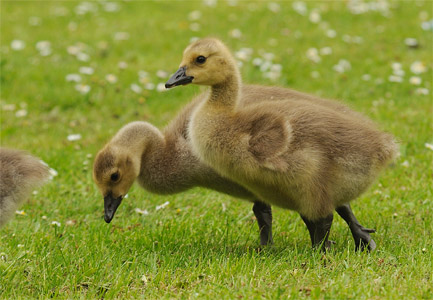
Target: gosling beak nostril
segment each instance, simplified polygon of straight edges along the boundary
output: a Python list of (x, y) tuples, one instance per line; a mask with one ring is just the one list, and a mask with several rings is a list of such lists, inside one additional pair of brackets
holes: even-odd
[(191, 83), (194, 78), (193, 76), (187, 76), (186, 73), (186, 67), (180, 67), (173, 76), (166, 82), (165, 87), (168, 88), (174, 87), (180, 85), (184, 85), (190, 83)]

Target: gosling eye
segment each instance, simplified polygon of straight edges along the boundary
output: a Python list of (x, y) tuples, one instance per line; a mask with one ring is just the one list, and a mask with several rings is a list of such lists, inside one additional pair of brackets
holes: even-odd
[(114, 172), (116, 173), (111, 174), (110, 179), (112, 182), (115, 182), (119, 180), (119, 176), (120, 177), (118, 172)]
[(196, 59), (196, 61), (198, 64), (202, 64), (206, 62), (206, 57), (202, 56), (198, 56)]

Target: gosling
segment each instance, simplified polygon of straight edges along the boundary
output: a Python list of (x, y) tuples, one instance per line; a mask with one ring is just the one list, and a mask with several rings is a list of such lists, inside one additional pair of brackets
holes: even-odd
[(12, 217), (14, 213), (36, 187), (40, 186), (48, 180), (49, 176), (49, 167), (40, 160), (22, 151), (4, 148), (0, 148), (0, 228)]
[(191, 83), (210, 86), (209, 96), (193, 112), (189, 126), (189, 134), (193, 150), (200, 159), (218, 172), (221, 176), (229, 178), (247, 189), (263, 202), (299, 212), (309, 231), (313, 247), (319, 247), (324, 250), (329, 244), (328, 238), (335, 210), (345, 219), (351, 229), (357, 248), (373, 250), (376, 246), (368, 234), (372, 231), (362, 227), (356, 219), (348, 215), (349, 203), (364, 192), (383, 168), (396, 156), (397, 146), (392, 136), (377, 130), (373, 123), (356, 113), (343, 113), (331, 107), (325, 107), (312, 102), (289, 99), (282, 101), (271, 101), (267, 97), (257, 104), (246, 106), (238, 105), (241, 98), (241, 78), (236, 62), (227, 47), (218, 39), (208, 38), (193, 43), (185, 49), (179, 70), (166, 83), (167, 88)]

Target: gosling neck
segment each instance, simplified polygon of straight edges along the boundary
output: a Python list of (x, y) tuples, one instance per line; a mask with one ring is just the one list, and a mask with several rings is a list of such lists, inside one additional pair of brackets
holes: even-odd
[(216, 105), (233, 108), (237, 105), (238, 100), (240, 97), (240, 91), (241, 81), (239, 71), (235, 70), (232, 75), (228, 76), (225, 81), (211, 86), (211, 90), (208, 102), (214, 105)]
[(112, 143), (117, 147), (122, 148), (128, 153), (133, 160), (134, 165), (137, 169), (137, 177), (140, 172), (142, 158), (144, 154), (150, 152), (154, 155), (157, 155), (163, 153), (165, 142), (164, 137), (158, 129), (149, 123), (137, 121), (130, 123), (122, 128), (113, 139)]

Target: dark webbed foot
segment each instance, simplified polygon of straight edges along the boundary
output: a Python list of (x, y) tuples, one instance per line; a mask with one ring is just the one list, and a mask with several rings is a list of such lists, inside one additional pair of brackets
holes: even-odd
[(344, 205), (336, 209), (337, 212), (345, 221), (348, 224), (355, 242), (355, 250), (358, 251), (360, 250), (363, 251), (365, 250), (372, 251), (376, 248), (376, 242), (371, 238), (370, 233), (374, 233), (376, 231), (373, 229), (369, 229), (362, 226), (358, 221), (354, 215), (349, 204)]
[(375, 241), (371, 238), (369, 233), (375, 233), (375, 230), (373, 229), (364, 228), (363, 226), (360, 226), (355, 233), (352, 232), (355, 242), (355, 250), (358, 251), (362, 251), (366, 250), (371, 251), (375, 250), (376, 246), (376, 245)]
[(325, 252), (325, 251), (330, 249), (332, 244), (336, 243), (328, 240), (328, 238), (333, 219), (333, 214), (331, 214), (324, 218), (317, 220), (312, 221), (301, 215), (301, 216), (309, 231), (312, 244), (313, 248), (320, 247), (321, 250)]
[(272, 230), (272, 211), (271, 206), (259, 201), (254, 202), (253, 211), (256, 217), (260, 232), (260, 245), (264, 246), (265, 245), (273, 245)]

